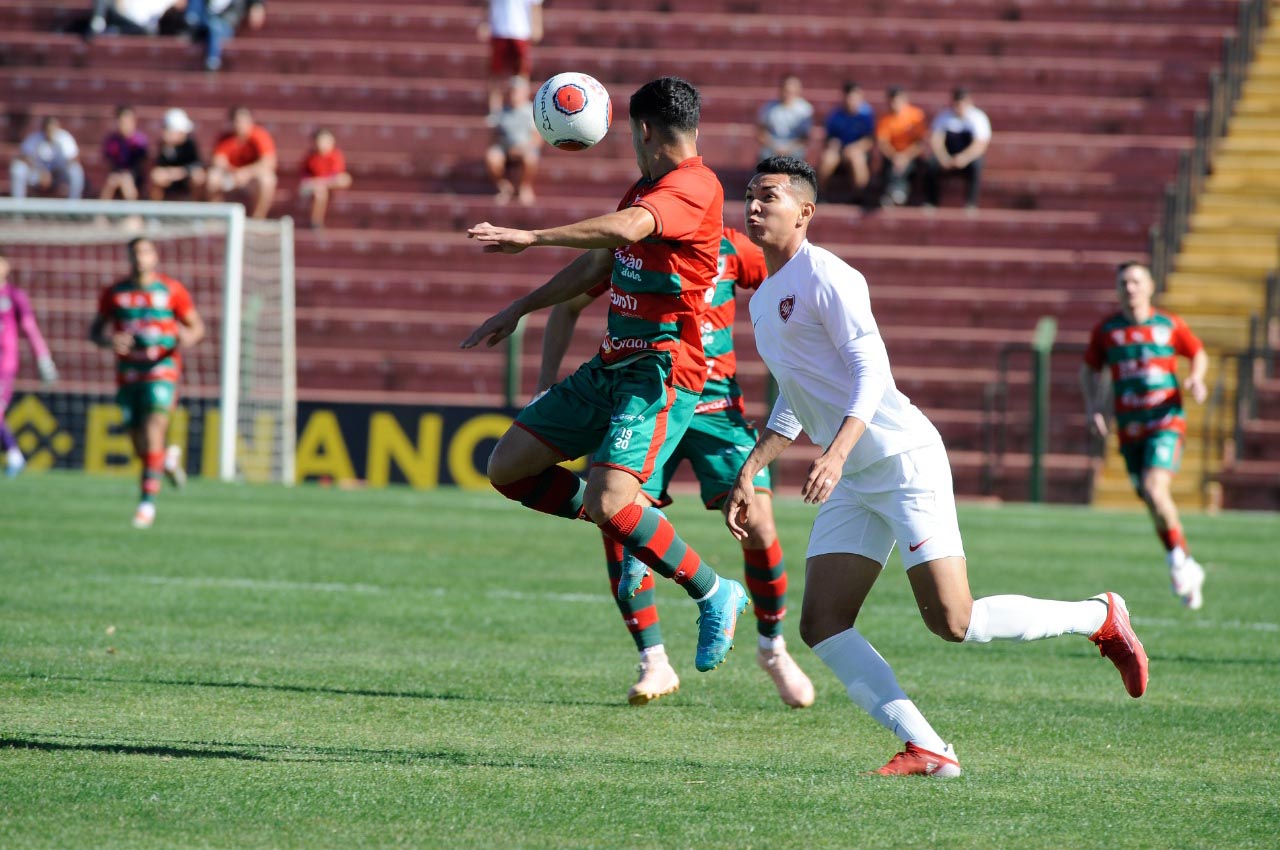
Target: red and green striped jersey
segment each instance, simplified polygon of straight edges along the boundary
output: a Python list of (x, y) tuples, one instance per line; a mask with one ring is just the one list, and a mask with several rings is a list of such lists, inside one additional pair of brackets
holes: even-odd
[(723, 191), (716, 175), (697, 157), (691, 157), (654, 182), (643, 178), (630, 188), (617, 209), (640, 206), (652, 213), (657, 229), (642, 241), (616, 249), (611, 281), (608, 329), (599, 354), (606, 367), (622, 365), (642, 355), (670, 357), (674, 385), (701, 393), (707, 377), (700, 322), (706, 310), (708, 289), (713, 288), (722, 233)]
[(178, 381), (181, 369), (181, 358), (178, 350), (178, 320), (187, 318), (193, 308), (190, 294), (182, 283), (163, 275), (156, 275), (151, 281), (140, 285), (130, 277), (104, 289), (99, 301), (98, 315), (106, 321), (112, 334), (124, 332), (134, 335), (136, 345), (127, 355), (117, 356), (117, 384), (122, 385), (151, 381)]
[(707, 311), (702, 320), (702, 339), (707, 368), (707, 380), (696, 411), (702, 413), (726, 409), (745, 410), (742, 394), (735, 378), (737, 365), (733, 339), (733, 329), (736, 313), (736, 293), (739, 289), (756, 290), (768, 275), (762, 251), (743, 234), (725, 226), (720, 246), (717, 275), (714, 288), (708, 291)]
[(1157, 310), (1144, 322), (1136, 323), (1119, 312), (1108, 317), (1094, 329), (1084, 359), (1089, 368), (1098, 372), (1105, 366), (1109, 368), (1113, 384), (1114, 405), (1120, 442), (1124, 444), (1144, 439), (1160, 431), (1186, 432), (1181, 395), (1176, 375), (1177, 355), (1192, 358), (1204, 348), (1182, 319), (1173, 314)]

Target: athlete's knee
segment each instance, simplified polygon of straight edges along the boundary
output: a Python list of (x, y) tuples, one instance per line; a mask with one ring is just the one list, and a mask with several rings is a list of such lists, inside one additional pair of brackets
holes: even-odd
[(522, 477), (519, 473), (516, 454), (512, 449), (509, 442), (505, 438), (500, 440), (491, 453), (487, 463), (486, 473), (493, 485), (498, 486), (512, 483)]
[(962, 642), (967, 634), (972, 614), (972, 599), (963, 604), (957, 603), (942, 605), (921, 611), (924, 622), (931, 632), (949, 642)]
[(599, 526), (606, 523), (620, 511), (627, 507), (636, 503), (634, 495), (620, 493), (609, 489), (596, 489), (589, 486), (584, 496), (583, 507), (588, 517)]
[(853, 624), (853, 619), (834, 610), (820, 609), (810, 604), (805, 604), (802, 608), (799, 625), (799, 633), (802, 640), (806, 645), (812, 648), (826, 640), (851, 628)]

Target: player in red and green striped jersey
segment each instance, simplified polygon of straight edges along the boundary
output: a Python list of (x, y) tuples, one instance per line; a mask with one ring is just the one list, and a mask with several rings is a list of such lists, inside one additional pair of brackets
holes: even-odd
[(1120, 448), (1132, 483), (1148, 509), (1166, 550), (1172, 590), (1188, 608), (1197, 609), (1202, 605), (1203, 570), (1189, 552), (1171, 493), (1172, 477), (1179, 467), (1185, 426), (1182, 398), (1176, 373), (1178, 355), (1191, 359), (1191, 372), (1182, 385), (1198, 403), (1208, 396), (1204, 378), (1208, 365), (1208, 353), (1180, 317), (1153, 307), (1155, 284), (1147, 267), (1129, 262), (1118, 267), (1117, 291), (1122, 310), (1104, 319), (1093, 331), (1080, 376), (1090, 425), (1102, 438), (1109, 432), (1105, 407), (1106, 382), (1101, 370), (1109, 369)]
[(131, 267), (131, 276), (106, 288), (101, 295), (96, 316), (90, 330), (90, 339), (98, 346), (112, 350), (116, 356), (117, 398), (138, 457), (143, 465), (140, 502), (132, 523), (137, 528), (150, 528), (155, 518), (155, 497), (159, 491), (161, 478), (167, 472), (177, 485), (183, 480), (180, 453), (164, 448), (170, 415), (176, 404), (178, 382), (181, 372), (181, 349), (195, 345), (204, 337), (205, 327), (183, 283), (158, 273), (158, 253), (152, 240), (142, 237), (129, 241), (127, 250)]
[[(720, 245), (718, 274), (706, 296), (707, 308), (701, 327), (708, 376), (689, 428), (674, 447), (663, 446), (668, 459), (643, 486), (641, 504), (664, 506), (672, 502), (667, 488), (677, 468), (687, 458), (700, 482), (702, 500), (708, 509), (719, 510), (732, 488), (744, 458), (755, 445), (757, 433), (744, 417), (743, 394), (736, 380), (736, 357), (732, 336), (738, 290), (755, 290), (767, 275), (762, 252), (742, 234), (726, 226)], [(752, 595), (759, 636), (757, 663), (771, 676), (783, 701), (793, 707), (806, 707), (814, 701), (814, 691), (811, 682), (787, 652), (781, 623), (786, 612), (787, 576), (771, 510), (771, 479), (766, 466), (754, 481), (762, 511), (754, 514), (742, 544), (746, 584)], [(654, 594), (654, 580), (642, 562), (605, 534), (606, 563), (616, 603), (640, 653), (639, 676), (627, 695), (631, 705), (642, 705), (678, 690), (679, 679), (665, 651)], [(553, 386), (581, 311), (609, 289), (605, 283), (552, 308), (544, 338), (538, 392)]]

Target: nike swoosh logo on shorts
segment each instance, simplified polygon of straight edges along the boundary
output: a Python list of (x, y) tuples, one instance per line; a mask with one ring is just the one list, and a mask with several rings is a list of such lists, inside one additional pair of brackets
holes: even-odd
[(932, 539), (931, 537), (923, 540), (913, 545), (909, 545), (909, 551), (913, 553)]

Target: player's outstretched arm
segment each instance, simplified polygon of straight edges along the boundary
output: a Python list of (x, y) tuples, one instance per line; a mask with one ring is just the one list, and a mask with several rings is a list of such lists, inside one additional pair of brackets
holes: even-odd
[(584, 253), (576, 258), (542, 286), (527, 295), (517, 299), (506, 308), (488, 319), (468, 336), (459, 346), (463, 349), (471, 349), (485, 339), (488, 347), (493, 347), (514, 332), (520, 319), (527, 314), (571, 299), (584, 293), (605, 278), (612, 268), (612, 252), (606, 249), (596, 249)]
[(544, 333), (541, 362), (537, 385), (537, 392), (541, 393), (556, 383), (559, 370), (582, 311), (595, 300), (596, 296), (589, 293), (584, 293), (552, 307)]
[(632, 244), (654, 233), (658, 225), (652, 213), (642, 206), (631, 206), (613, 213), (550, 229), (526, 230), (499, 227), (484, 221), (467, 230), (468, 237), (482, 243), (485, 252), (515, 254), (531, 247), (547, 246), (587, 249), (610, 249)]
[(724, 509), (726, 524), (736, 540), (744, 540), (748, 536), (747, 527), (755, 494), (754, 477), (781, 454), (795, 440), (767, 426), (762, 430), (757, 442), (748, 456), (739, 472), (733, 488), (725, 502)]

